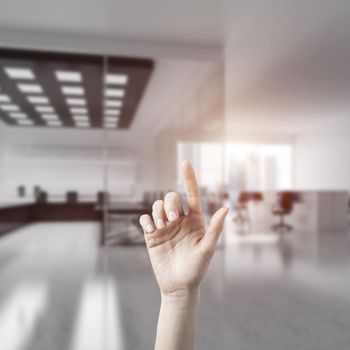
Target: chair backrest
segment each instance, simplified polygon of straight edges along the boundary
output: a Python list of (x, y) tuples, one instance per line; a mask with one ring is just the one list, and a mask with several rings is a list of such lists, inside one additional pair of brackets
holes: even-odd
[(70, 191), (66, 193), (66, 202), (69, 203), (77, 203), (78, 201), (78, 193), (74, 191)]
[(105, 204), (105, 202), (109, 203), (109, 193), (104, 191), (99, 191), (97, 194), (97, 202), (100, 206), (101, 205)]
[(255, 202), (259, 202), (263, 200), (263, 194), (260, 192), (253, 192), (251, 196), (253, 201)]
[(249, 196), (248, 192), (243, 191), (241, 192), (240, 193), (238, 198), (238, 202), (241, 203), (247, 203), (249, 200)]
[(39, 203), (47, 203), (47, 201), (48, 197), (47, 192), (43, 191), (41, 191), (36, 198), (36, 202)]
[(286, 213), (290, 213), (293, 209), (293, 207), (295, 200), (295, 194), (292, 192), (283, 192), (281, 193), (280, 194), (279, 203), (282, 208)]

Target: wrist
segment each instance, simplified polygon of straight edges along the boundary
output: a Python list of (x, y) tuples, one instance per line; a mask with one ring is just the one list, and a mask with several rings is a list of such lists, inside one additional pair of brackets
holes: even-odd
[(165, 293), (161, 292), (161, 298), (162, 304), (188, 307), (188, 305), (197, 305), (200, 293), (199, 287), (195, 287), (197, 288), (185, 289), (181, 289), (176, 291)]

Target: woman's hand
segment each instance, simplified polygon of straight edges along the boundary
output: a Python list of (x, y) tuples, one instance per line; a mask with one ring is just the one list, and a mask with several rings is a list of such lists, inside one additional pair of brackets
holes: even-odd
[(178, 193), (171, 192), (166, 195), (164, 201), (158, 200), (153, 205), (152, 219), (149, 215), (141, 215), (140, 222), (143, 229), (150, 258), (157, 281), (163, 296), (180, 296), (188, 294), (197, 289), (207, 270), (210, 261), (215, 251), (217, 241), (222, 231), (224, 222), (228, 209), (222, 208), (214, 214), (207, 230), (205, 228), (200, 199), (200, 192), (195, 173), (190, 163), (186, 161), (183, 165), (183, 178), (190, 212), (185, 216)]

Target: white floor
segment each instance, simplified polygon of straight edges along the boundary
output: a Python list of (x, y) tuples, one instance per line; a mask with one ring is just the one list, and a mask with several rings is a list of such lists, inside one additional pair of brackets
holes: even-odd
[[(87, 350), (152, 349), (159, 304), (159, 296), (144, 246), (108, 248), (101, 250), (97, 248), (98, 225), (91, 223), (56, 223), (31, 225), (0, 238), (0, 350)], [(219, 248), (202, 289), (197, 347), (201, 350), (225, 349), (238, 350), (348, 350), (350, 346), (350, 241), (347, 233), (302, 234), (294, 232), (280, 239), (271, 234), (236, 236), (227, 230), (227, 243)]]

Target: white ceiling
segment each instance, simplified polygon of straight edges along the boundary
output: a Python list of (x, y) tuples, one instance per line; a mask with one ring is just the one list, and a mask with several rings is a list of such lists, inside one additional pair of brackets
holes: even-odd
[(322, 120), (350, 114), (350, 3), (343, 1), (285, 1), (269, 0), (262, 2), (250, 2), (236, 14), (239, 20), (232, 23), (227, 36), (225, 56), (227, 79), (227, 120), (231, 129), (256, 132), (289, 133), (296, 133), (311, 127)]
[(133, 40), (169, 42), (174, 43), (191, 43), (197, 45), (215, 45), (222, 44), (223, 34), (222, 9), (219, 1), (205, 0), (196, 1), (180, 0), (149, 0), (145, 1), (135, 0), (40, 0), (23, 1), (19, 0), (9, 0), (1, 2), (0, 23), (2, 27), (10, 29), (20, 29), (60, 33), (78, 34), (119, 38)]
[(148, 120), (158, 120), (172, 99), (201, 68), (201, 63), (194, 60), (217, 60), (225, 48), (227, 87), (228, 121), (236, 128), (295, 132), (308, 125), (330, 116), (349, 112), (350, 80), (350, 2), (339, 0), (313, 0), (303, 1), (269, 0), (264, 1), (212, 0), (99, 0), (34, 0), (30, 1), (9, 0), (2, 1), (0, 13), (0, 44), (47, 48), (63, 48), (123, 54), (145, 55), (156, 59), (158, 67), (135, 121), (135, 128), (142, 128)]

